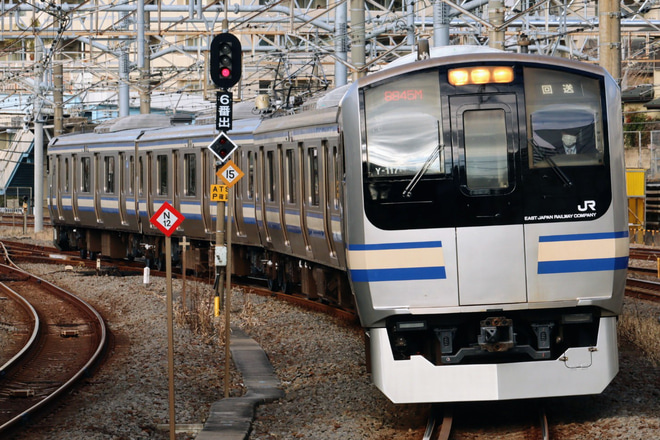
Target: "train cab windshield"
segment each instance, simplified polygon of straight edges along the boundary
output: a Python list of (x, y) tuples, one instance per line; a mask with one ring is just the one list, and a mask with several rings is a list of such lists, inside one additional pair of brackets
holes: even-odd
[[(426, 165), (426, 175), (436, 175), (444, 173), (444, 151), (435, 152), (442, 149), (441, 140), (441, 124), (440, 93), (437, 72), (428, 72), (408, 77), (389, 83), (387, 87), (379, 87), (371, 89), (365, 94), (365, 107), (369, 109), (367, 113), (366, 129), (369, 146), (367, 150), (367, 159), (369, 166), (367, 171), (368, 177), (412, 177)], [(433, 157), (432, 163), (428, 164), (429, 157)]]
[(604, 152), (600, 94), (597, 80), (564, 73), (559, 79), (547, 70), (526, 68), (525, 80), (529, 120), (528, 121), (530, 168), (554, 166), (582, 166), (599, 165), (603, 163)]
[(540, 211), (569, 217), (566, 206), (577, 206), (583, 200), (598, 201), (598, 217), (610, 203), (608, 158), (602, 79), (568, 70), (520, 65), (481, 65), (424, 70), (366, 86), (362, 90), (362, 133), (365, 212), (374, 224), (384, 229), (421, 228), (466, 224), (473, 225), (510, 224), (537, 217)]

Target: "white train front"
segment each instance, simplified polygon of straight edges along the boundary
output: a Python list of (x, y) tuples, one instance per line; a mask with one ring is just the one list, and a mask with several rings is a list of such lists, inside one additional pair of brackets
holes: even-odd
[[(272, 287), (351, 307), (353, 298), (367, 336), (372, 381), (395, 403), (497, 400), (600, 393), (618, 372), (616, 320), (621, 309), (628, 257), (628, 234), (619, 89), (613, 79), (600, 67), (554, 58), (502, 53), (467, 53), (402, 64), (368, 76), (317, 101), (313, 109), (286, 116), (236, 120), (230, 136), (241, 146), (232, 158), (246, 175), (235, 189), (232, 236), (236, 273), (265, 275)], [(166, 200), (187, 217), (174, 235), (175, 256), (182, 236), (193, 242), (190, 264), (207, 265), (216, 212), (208, 194), (215, 170), (207, 146), (215, 134), (212, 125), (124, 130), (56, 138), (49, 147), (51, 213), (59, 245), (114, 256), (146, 256), (162, 262), (162, 240), (147, 219)]]

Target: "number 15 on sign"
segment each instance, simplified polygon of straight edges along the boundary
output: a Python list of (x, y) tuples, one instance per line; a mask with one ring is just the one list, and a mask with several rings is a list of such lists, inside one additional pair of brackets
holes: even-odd
[(244, 174), (232, 160), (228, 160), (227, 163), (215, 174), (230, 188), (242, 178)]

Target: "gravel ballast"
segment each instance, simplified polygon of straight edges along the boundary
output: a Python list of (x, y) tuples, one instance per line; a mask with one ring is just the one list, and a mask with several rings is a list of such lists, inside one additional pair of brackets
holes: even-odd
[[(394, 405), (373, 386), (366, 371), (363, 334), (360, 329), (328, 316), (302, 310), (273, 298), (235, 292), (232, 298), (232, 325), (237, 325), (262, 345), (272, 362), (286, 395), (282, 400), (259, 406), (250, 440), (293, 439), (421, 439), (430, 405)], [(144, 285), (142, 276), (97, 276), (82, 268), (65, 271), (62, 265), (23, 264), (23, 268), (75, 293), (95, 307), (105, 318), (112, 335), (106, 362), (59, 406), (12, 438), (16, 440), (51, 439), (85, 440), (96, 439), (168, 439), (168, 409), (166, 295), (165, 279), (151, 278), (151, 284)], [(594, 396), (548, 399), (547, 403), (552, 439), (655, 439), (660, 431), (660, 373), (658, 367), (650, 364), (635, 347), (622, 343), (620, 373), (602, 395)], [(187, 328), (175, 326), (176, 423), (187, 426), (190, 432), (177, 434), (177, 439), (194, 438), (194, 428), (203, 425), (211, 404), (224, 396), (224, 346), (192, 332)], [(479, 422), (485, 412), (497, 410), (502, 404), (462, 405), (456, 424), (475, 427), (458, 433), (455, 438), (487, 439), (515, 438)], [(243, 394), (240, 375), (232, 370), (230, 396)], [(211, 286), (188, 284), (188, 291), (196, 290), (211, 298)], [(660, 306), (643, 302), (644, 313), (660, 316)], [(181, 290), (181, 281), (173, 280), (173, 291), (177, 297)]]

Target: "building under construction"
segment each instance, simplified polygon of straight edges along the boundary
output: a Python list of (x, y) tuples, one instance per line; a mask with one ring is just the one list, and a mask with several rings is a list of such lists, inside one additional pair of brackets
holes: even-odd
[[(59, 133), (84, 130), (106, 119), (140, 113), (161, 113), (190, 121), (215, 107), (215, 88), (209, 77), (209, 47), (214, 35), (228, 31), (241, 39), (243, 66), (241, 80), (232, 90), (235, 101), (258, 101), (274, 109), (285, 109), (303, 102), (318, 91), (347, 83), (415, 50), (422, 41), (432, 47), (454, 45), (483, 45), (507, 51), (537, 53), (602, 64), (626, 89), (644, 84), (650, 97), (654, 98), (657, 47), (660, 35), (660, 5), (658, 1), (475, 0), (471, 1), (427, 0), (243, 0), (233, 3), (215, 0), (64, 0), (40, 1), (0, 0), (0, 195), (17, 185), (17, 176), (28, 176), (28, 170), (43, 169), (43, 145)], [(34, 198), (44, 197), (36, 187)]]

